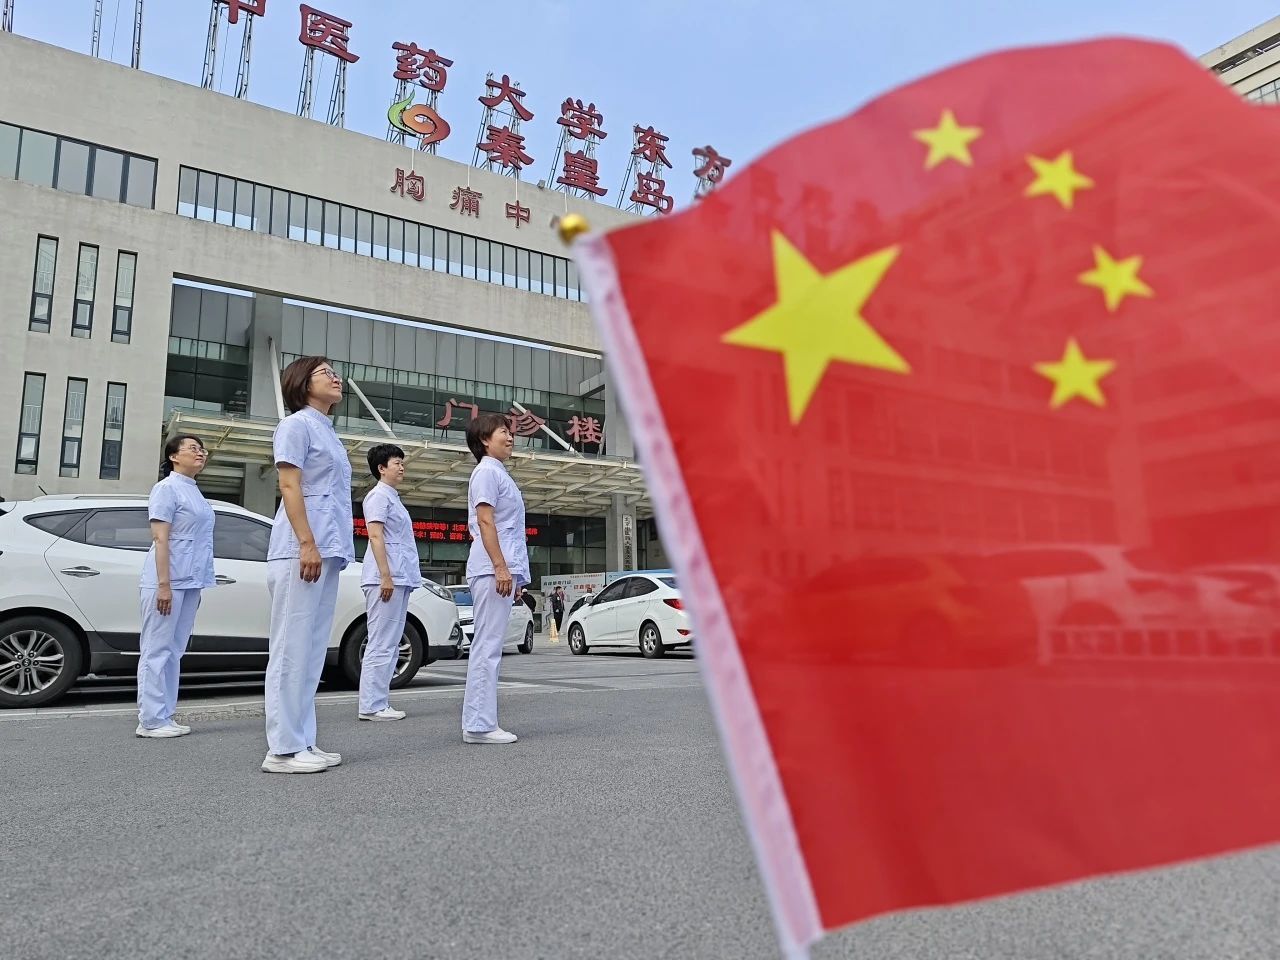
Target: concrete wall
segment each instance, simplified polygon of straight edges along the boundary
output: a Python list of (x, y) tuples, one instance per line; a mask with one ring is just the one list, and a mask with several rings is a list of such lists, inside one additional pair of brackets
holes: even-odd
[[(0, 32), (0, 120), (158, 159), (155, 211), (0, 178), (0, 210), (6, 211), (0, 238), (0, 460), (0, 496), (12, 499), (47, 492), (131, 492), (148, 490), (157, 475), (172, 279), (188, 278), (262, 293), (594, 352), (601, 349), (586, 306), (579, 303), (176, 216), (179, 166), (187, 165), (559, 256), (566, 254), (550, 222), (565, 211), (583, 212), (598, 229), (635, 220), (611, 207), (576, 200), (448, 160), (10, 34)], [(14, 476), (18, 404), (26, 371), (46, 374), (39, 474)], [(58, 456), (67, 377), (89, 379), (80, 479), (59, 478)], [(58, 237), (59, 247), (51, 333), (30, 333), (27, 328), (37, 236)], [(118, 482), (97, 479), (107, 380), (128, 384), (122, 475)], [(89, 340), (70, 337), (78, 245), (84, 241), (100, 247), (94, 330)], [(109, 337), (117, 251), (138, 254), (132, 343), (115, 345)], [(390, 192), (397, 167), (414, 168), (427, 179), (427, 199), (419, 203)], [(463, 184), (482, 192), (481, 218), (463, 217), (448, 207), (453, 188)], [(519, 228), (504, 215), (506, 203), (517, 200), (532, 210), (531, 222)], [(92, 91), (92, 96), (64, 98), (51, 110), (48, 91), (55, 76), (58, 87)], [(255, 353), (276, 326), (264, 315), (255, 327)], [(262, 390), (253, 389), (255, 413), (261, 413)]]

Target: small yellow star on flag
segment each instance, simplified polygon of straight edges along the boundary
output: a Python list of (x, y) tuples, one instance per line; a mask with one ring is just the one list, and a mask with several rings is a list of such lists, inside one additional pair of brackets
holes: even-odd
[(924, 164), (926, 170), (931, 170), (946, 160), (952, 159), (966, 166), (973, 166), (973, 161), (968, 145), (982, 135), (982, 129), (975, 126), (963, 126), (958, 123), (952, 110), (944, 109), (937, 127), (917, 130), (913, 131), (913, 137), (928, 146), (929, 150)]
[(1053, 382), (1054, 388), (1050, 402), (1051, 408), (1058, 409), (1076, 396), (1100, 407), (1107, 405), (1099, 381), (1113, 371), (1116, 365), (1113, 360), (1090, 360), (1086, 358), (1075, 338), (1069, 338), (1061, 361), (1035, 363), (1035, 371)]
[(1102, 290), (1108, 311), (1116, 312), (1126, 295), (1132, 295), (1150, 298), (1155, 293), (1138, 275), (1144, 259), (1140, 256), (1131, 256), (1118, 261), (1099, 245), (1094, 245), (1095, 268), (1079, 275), (1078, 279), (1082, 284)]
[(790, 420), (794, 425), (800, 422), (831, 361), (840, 361), (904, 374), (911, 372), (908, 364), (863, 318), (860, 312), (900, 252), (896, 245), (873, 252), (828, 274), (821, 274), (781, 232), (774, 230), (772, 240), (777, 302), (741, 325), (724, 334), (721, 341), (737, 346), (773, 351), (783, 354)]
[(1033, 155), (1028, 155), (1026, 160), (1036, 175), (1036, 179), (1025, 189), (1024, 196), (1031, 197), (1050, 195), (1056, 198), (1065, 209), (1072, 209), (1075, 191), (1093, 188), (1095, 181), (1075, 170), (1072, 151), (1061, 152), (1054, 160), (1049, 160)]

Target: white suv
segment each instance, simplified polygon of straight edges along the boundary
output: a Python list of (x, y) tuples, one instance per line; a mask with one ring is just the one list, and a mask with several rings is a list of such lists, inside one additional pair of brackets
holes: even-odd
[[(513, 600), (513, 611), (508, 623), (503, 647), (513, 646), (522, 654), (533, 653), (534, 635), (534, 626), (531, 613), (528, 606), (516, 596)], [(460, 648), (469, 654), (474, 632), (474, 617), (472, 597), (468, 585), (463, 584), (446, 587), (457, 606), (460, 632)]]
[[(146, 496), (51, 496), (0, 504), (0, 707), (33, 707), (54, 702), (81, 676), (136, 675), (141, 617), (138, 587), (143, 561), (151, 541)], [(182, 670), (186, 673), (260, 671), (266, 668), (271, 603), (266, 584), (266, 556), (272, 521), (235, 505), (212, 501), (216, 516), (214, 542), (216, 587), (205, 590)], [(459, 657), (456, 607), (450, 594), (437, 584), (424, 579), (424, 589), (413, 591), (392, 687), (409, 683), (422, 665), (440, 657)], [(349, 682), (357, 683), (366, 634), (364, 597), (359, 585), (360, 565), (352, 564), (341, 575), (333, 631), (329, 640), (327, 666), (341, 668)]]

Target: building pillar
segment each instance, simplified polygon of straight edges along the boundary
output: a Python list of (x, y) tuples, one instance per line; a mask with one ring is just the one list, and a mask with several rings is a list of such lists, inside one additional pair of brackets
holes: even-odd
[(621, 405), (620, 398), (615, 389), (607, 380), (604, 391), (605, 409), (605, 453), (609, 456), (635, 460), (635, 449), (627, 419)]
[[(257, 294), (254, 299), (252, 331), (250, 344), (251, 360), (249, 413), (255, 417), (277, 419), (279, 415), (276, 400), (276, 380), (279, 371), (273, 369), (271, 343), (275, 344), (276, 357), (280, 357), (283, 326), (283, 299), (279, 297)], [(246, 475), (246, 499), (248, 495), (249, 479)]]
[(635, 512), (633, 507), (627, 505), (625, 496), (615, 493), (611, 498), (611, 505), (606, 514), (606, 572), (638, 570), (638, 544)]
[(278, 488), (276, 472), (272, 467), (265, 468), (255, 463), (245, 463), (244, 470), (242, 505), (247, 509), (263, 516), (271, 517), (276, 514)]

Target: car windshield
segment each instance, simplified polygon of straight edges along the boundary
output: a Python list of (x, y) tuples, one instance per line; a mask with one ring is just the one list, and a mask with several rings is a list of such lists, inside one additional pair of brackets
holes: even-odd
[(464, 606), (469, 606), (473, 605), (473, 601), (472, 596), (469, 590), (464, 589), (462, 590), (456, 590), (452, 591), (454, 600), (457, 605)]
[(657, 580), (660, 584), (673, 589), (678, 589), (677, 579), (673, 577), (658, 577)]

